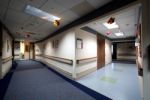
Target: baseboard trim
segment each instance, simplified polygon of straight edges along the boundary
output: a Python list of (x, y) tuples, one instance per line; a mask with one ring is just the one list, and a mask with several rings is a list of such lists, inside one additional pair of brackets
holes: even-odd
[[(5, 70), (7, 71), (5, 72), (2, 71), (1, 75), (1, 79), (3, 79), (8, 73), (10, 71), (12, 67), (12, 65), (8, 68), (10, 69)], [(2, 63), (2, 65), (3, 65), (3, 64)]]
[(78, 79), (91, 73), (97, 70), (97, 67), (93, 67), (91, 68), (90, 68), (82, 72), (76, 74), (76, 79)]
[(35, 61), (39, 61), (47, 65), (47, 67), (49, 67), (62, 74), (68, 78), (73, 79), (73, 77), (72, 73), (64, 70), (60, 68), (59, 68), (56, 66), (45, 61), (37, 60)]

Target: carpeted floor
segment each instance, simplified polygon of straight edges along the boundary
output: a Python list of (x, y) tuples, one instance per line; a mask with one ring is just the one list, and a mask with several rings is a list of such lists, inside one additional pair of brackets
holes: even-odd
[[(81, 90), (73, 85), (56, 74), (52, 71), (50, 70), (40, 63), (35, 61), (31, 61), (18, 61), (17, 67), (13, 74), (7, 90), (4, 97), (4, 100), (94, 100), (96, 99)], [(106, 98), (105, 100), (110, 100)]]

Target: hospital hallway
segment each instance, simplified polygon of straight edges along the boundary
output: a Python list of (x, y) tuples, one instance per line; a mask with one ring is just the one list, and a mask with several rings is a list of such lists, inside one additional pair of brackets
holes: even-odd
[[(121, 99), (122, 100), (132, 99), (135, 100), (141, 100), (138, 98), (141, 98), (139, 93), (138, 84), (134, 83), (138, 83), (138, 79), (136, 77), (137, 74), (135, 64), (112, 63), (101, 70), (99, 70), (88, 75), (87, 76), (80, 79), (76, 82), (66, 78), (60, 74), (50, 68), (49, 68), (44, 64), (40, 62), (32, 60), (23, 60), (21, 61), (16, 61), (13, 67), (9, 73), (9, 77), (6, 76), (5, 83), (9, 85), (4, 85), (3, 88), (7, 86), (7, 91), (5, 91), (4, 100), (47, 100), (52, 99), (65, 100), (69, 98), (69, 100), (84, 100), (82, 99), (91, 100), (99, 99), (102, 100), (112, 100), (108, 97), (114, 98), (113, 99), (117, 100)], [(126, 84), (127, 81), (136, 82), (131, 84), (130, 83)], [(124, 66), (128, 66), (128, 68), (124, 68)], [(117, 89), (120, 91), (115, 91), (115, 89)], [(102, 93), (106, 95), (98, 94)], [(132, 75), (134, 72), (135, 76)], [(111, 70), (113, 68), (114, 72)], [(133, 76), (131, 77), (129, 79), (129, 76)], [(121, 93), (116, 93), (116, 92), (120, 92)], [(126, 78), (124, 75), (126, 74)], [(97, 94), (96, 96), (93, 94)], [(124, 77), (122, 78), (123, 75)]]
[(150, 21), (149, 0), (0, 0), (0, 100), (150, 100), (150, 29), (149, 25)]

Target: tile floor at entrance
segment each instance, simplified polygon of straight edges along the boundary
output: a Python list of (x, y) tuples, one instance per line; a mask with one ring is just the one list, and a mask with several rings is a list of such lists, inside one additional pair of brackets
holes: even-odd
[(100, 93), (104, 95), (113, 99), (114, 100), (141, 100), (141, 95), (139, 85), (138, 74), (136, 64), (132, 64), (118, 63), (111, 63), (100, 69), (76, 81)]

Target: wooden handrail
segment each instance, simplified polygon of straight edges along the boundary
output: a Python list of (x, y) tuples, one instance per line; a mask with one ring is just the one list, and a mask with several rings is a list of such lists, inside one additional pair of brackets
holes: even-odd
[(73, 65), (73, 60), (64, 58), (51, 56), (45, 55), (43, 55), (43, 57), (53, 60), (63, 63), (71, 65)]
[(42, 56), (42, 54), (37, 54), (34, 56)]
[(9, 56), (11, 57), (3, 58), (2, 61), (3, 64), (13, 59), (13, 56)]
[[(79, 64), (83, 61), (85, 61), (95, 59), (98, 57), (90, 57), (90, 58), (78, 59), (76, 63)], [(94, 61), (96, 60), (92, 60)]]
[(41, 56), (45, 58), (57, 61), (63, 63), (71, 65), (73, 65), (73, 60), (65, 58), (58, 57), (45, 55), (35, 55), (37, 56)]
[(15, 54), (14, 56), (19, 56), (19, 54)]
[[(65, 60), (72, 61), (71, 59), (63, 58), (61, 57), (49, 56), (50, 57), (61, 59)], [(43, 56), (47, 56), (49, 55), (45, 55)]]

